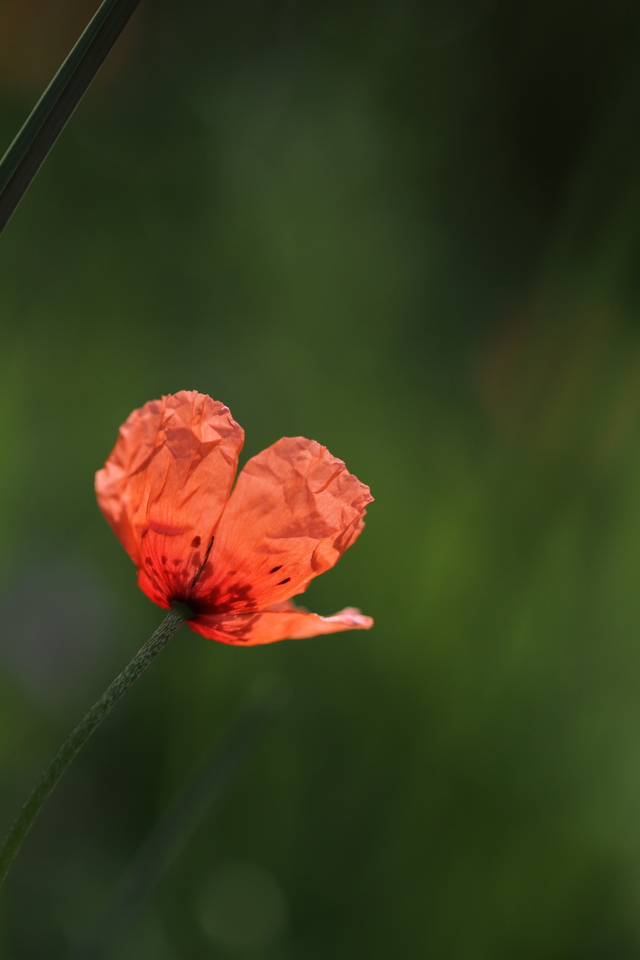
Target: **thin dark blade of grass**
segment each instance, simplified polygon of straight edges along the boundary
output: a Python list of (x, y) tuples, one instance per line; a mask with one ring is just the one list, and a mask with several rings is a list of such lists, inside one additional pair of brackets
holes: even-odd
[(225, 732), (188, 787), (150, 834), (97, 919), (82, 946), (74, 955), (75, 960), (103, 960), (123, 937), (141, 912), (157, 885), (211, 809), (242, 771), (286, 701), (283, 683), (275, 678), (254, 693), (235, 720), (230, 721)]
[(50, 150), (141, 0), (104, 0), (95, 15), (29, 116), (0, 162), (0, 232), (2, 232)]

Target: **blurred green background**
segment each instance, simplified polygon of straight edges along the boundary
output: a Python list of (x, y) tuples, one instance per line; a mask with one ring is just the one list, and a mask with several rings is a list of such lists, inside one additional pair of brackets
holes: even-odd
[[(377, 619), (375, 629), (249, 649), (218, 646), (184, 629), (96, 734), (52, 797), (11, 871), (0, 907), (1, 960), (72, 957), (153, 826), (181, 793), (248, 691), (276, 675), (290, 698), (237, 777), (161, 878), (149, 902), (106, 956), (160, 960), (503, 960), (632, 960), (640, 952), (640, 6), (621, 0), (340, 0), (277, 3), (145, 0), (95, 87), (75, 115), (0, 241), (0, 829), (4, 832), (37, 776), (70, 728), (160, 621), (161, 613), (137, 590), (133, 567), (96, 508), (92, 483), (129, 411), (164, 393), (194, 388), (226, 403), (246, 431), (245, 459), (286, 434), (317, 438), (373, 489), (367, 529), (337, 567), (312, 584), (304, 603), (324, 615), (353, 604)], [(0, 5), (0, 134), (6, 146), (95, 8), (96, 0), (1, 0)]]

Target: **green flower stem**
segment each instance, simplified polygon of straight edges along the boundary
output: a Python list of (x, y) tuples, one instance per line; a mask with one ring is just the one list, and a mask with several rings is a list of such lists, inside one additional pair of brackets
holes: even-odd
[(244, 771), (265, 737), (277, 715), (287, 705), (288, 691), (285, 681), (275, 675), (264, 675), (254, 682), (238, 712), (227, 723), (221, 735), (217, 734), (209, 754), (184, 790), (152, 829), (101, 912), (94, 921), (84, 941), (71, 956), (76, 960), (104, 960), (115, 955), (115, 951), (142, 911), (157, 886), (180, 855), (207, 816)]
[(127, 666), (116, 678), (74, 729), (47, 767), (23, 807), (0, 850), (0, 884), (2, 883), (14, 858), (46, 799), (81, 748), (96, 728), (126, 691), (160, 652), (192, 612), (182, 605), (175, 604), (162, 623)]

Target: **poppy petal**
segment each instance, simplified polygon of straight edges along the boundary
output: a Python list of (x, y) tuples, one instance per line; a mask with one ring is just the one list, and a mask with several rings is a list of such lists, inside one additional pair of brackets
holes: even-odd
[(223, 513), (210, 557), (212, 574), (200, 591), (201, 611), (216, 614), (238, 611), (262, 610), (304, 591), (312, 578), (333, 566), (362, 530), (366, 505), (372, 500), (369, 488), (348, 472), (344, 463), (317, 442), (299, 438), (283, 438), (248, 461), (239, 476), (228, 504)]
[(299, 639), (353, 629), (369, 629), (373, 624), (373, 619), (363, 615), (355, 608), (347, 608), (330, 617), (323, 617), (287, 602), (259, 612), (216, 615), (201, 615), (188, 623), (191, 629), (209, 639), (230, 644), (247, 645), (258, 645), (286, 639)]
[(195, 391), (183, 391), (151, 402), (132, 413), (120, 430), (119, 438), (105, 466), (95, 477), (99, 507), (138, 569), (139, 586), (154, 602), (166, 607), (172, 600), (185, 595), (204, 562), (232, 485), (244, 436), (242, 428), (233, 420), (227, 407)]

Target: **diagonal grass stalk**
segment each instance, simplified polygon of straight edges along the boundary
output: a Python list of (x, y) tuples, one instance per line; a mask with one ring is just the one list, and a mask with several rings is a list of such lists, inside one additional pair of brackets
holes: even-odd
[(141, 0), (103, 0), (102, 4), (49, 85), (0, 162), (0, 232), (2, 232), (56, 140), (96, 75), (99, 69)]
[(22, 809), (0, 849), (0, 885), (4, 879), (13, 860), (45, 801), (78, 752), (96, 728), (126, 691), (153, 660), (182, 625), (191, 612), (181, 604), (175, 604), (150, 639), (146, 642), (127, 666), (116, 678), (73, 730), (44, 771)]
[(245, 770), (277, 715), (286, 704), (288, 691), (285, 682), (278, 677), (265, 676), (258, 679), (237, 714), (229, 720), (221, 736), (217, 737), (208, 755), (185, 789), (151, 831), (103, 909), (95, 919), (83, 943), (73, 955), (74, 960), (104, 960), (110, 956), (139, 917), (154, 891), (216, 804)]

